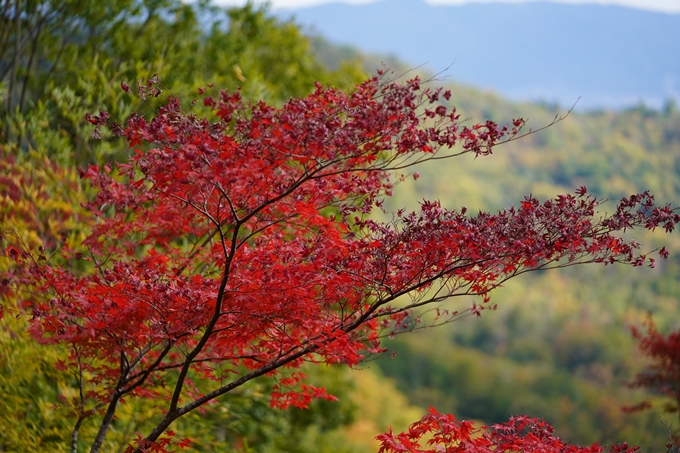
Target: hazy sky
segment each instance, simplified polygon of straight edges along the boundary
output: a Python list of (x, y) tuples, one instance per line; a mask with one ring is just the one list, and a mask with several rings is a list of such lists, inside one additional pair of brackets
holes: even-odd
[[(662, 12), (676, 13), (680, 13), (680, 0), (552, 0), (560, 3), (577, 4), (589, 3), (617, 5)], [(274, 8), (293, 8), (340, 1), (347, 3), (369, 3), (375, 0), (269, 0)], [(487, 3), (496, 2), (517, 3), (533, 0), (424, 0), (428, 3), (433, 4), (442, 4), (457, 5), (471, 3)], [(247, 2), (244, 0), (215, 0), (216, 3), (226, 5), (241, 5)]]

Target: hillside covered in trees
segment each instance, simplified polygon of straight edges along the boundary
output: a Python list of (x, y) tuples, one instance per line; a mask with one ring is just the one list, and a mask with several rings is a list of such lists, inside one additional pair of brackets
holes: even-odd
[[(675, 234), (670, 240), (675, 255), (654, 269), (599, 268), (591, 269), (577, 268), (557, 273), (534, 274), (510, 283), (493, 296), (498, 309), (473, 319), (395, 340), (393, 347), (399, 359), (383, 359), (376, 363), (384, 373), (397, 379), (398, 388), (410, 396), (410, 401), (420, 406), (435, 405), (455, 414), (492, 423), (516, 413), (533, 413), (554, 422), (558, 433), (580, 443), (632, 439), (642, 445), (662, 447), (664, 440), (659, 411), (633, 415), (620, 410), (642, 398), (625, 386), (644, 363), (638, 353), (628, 327), (641, 324), (649, 312), (665, 331), (678, 328), (680, 241)], [(542, 198), (584, 185), (601, 198), (616, 200), (641, 190), (651, 190), (661, 200), (674, 200), (680, 192), (680, 112), (672, 101), (661, 111), (640, 106), (616, 112), (602, 111), (569, 114), (564, 120), (534, 135), (498, 148), (492, 159), (431, 165), (416, 181), (409, 177), (395, 191), (393, 206), (416, 206), (421, 199), (437, 196), (445, 207), (462, 206), (474, 210), (493, 210), (516, 205), (526, 193)], [(468, 118), (503, 118), (524, 115), (532, 128), (540, 128), (566, 112), (547, 105), (515, 104), (469, 87), (451, 84), (453, 104)], [(643, 243), (654, 248), (654, 238), (648, 237)]]
[[(441, 411), (491, 424), (521, 412), (548, 419), (563, 438), (576, 443), (628, 441), (660, 450), (667, 441), (659, 421), (660, 409), (631, 416), (620, 409), (643, 399), (643, 393), (625, 387), (643, 365), (627, 326), (640, 324), (649, 312), (663, 331), (678, 327), (680, 241), (675, 233), (663, 238), (671, 257), (654, 268), (592, 267), (530, 274), (494, 292), (492, 301), (497, 307), (449, 325), (397, 337), (386, 344), (397, 356), (377, 356), (353, 371), (331, 367), (306, 370), (314, 382), (340, 398), (340, 402), (316, 401), (308, 411), (270, 409), (265, 384), (254, 383), (202, 414), (194, 414), (177, 424), (178, 435), (193, 437), (195, 451), (212, 451), (219, 444), (246, 451), (376, 451), (373, 437), (391, 425), (402, 430), (431, 404)], [(277, 103), (312, 92), (315, 80), (347, 90), (381, 66), (381, 58), (305, 36), (295, 23), (280, 20), (252, 6), (225, 11), (200, 2), (197, 7), (170, 0), (163, 2), (103, 2), (101, 9), (81, 9), (79, 2), (25, 3), (25, 16), (14, 16), (9, 2), (2, 5), (2, 54), (0, 132), (1, 250), (12, 240), (51, 250), (82, 238), (95, 222), (81, 207), (94, 190), (78, 177), (77, 166), (121, 161), (132, 152), (119, 138), (96, 138), (84, 115), (102, 110), (121, 118), (137, 111), (155, 111), (160, 100), (150, 95), (146, 101), (128, 95), (120, 86), (137, 90), (137, 82), (158, 74), (165, 94), (191, 99), (201, 90), (240, 89), (245, 99)], [(640, 106), (626, 110), (572, 113), (549, 128), (497, 148), (489, 158), (461, 158), (419, 169), (419, 178), (405, 177), (385, 205), (417, 209), (421, 199), (437, 197), (444, 206), (475, 211), (509, 208), (530, 194), (542, 199), (583, 186), (599, 197), (615, 200), (649, 189), (662, 204), (680, 199), (680, 111), (671, 101), (661, 111)], [(27, 334), (29, 319), (18, 301), (3, 289), (0, 340), (0, 425), (6, 428), (0, 443), (3, 451), (67, 451), (77, 412), (78, 379), (57, 366), (69, 351), (41, 345)], [(488, 118), (502, 123), (519, 116), (529, 119), (528, 127), (538, 129), (567, 114), (551, 105), (515, 104), (471, 87), (445, 80), (430, 83), (443, 84), (453, 93), (449, 101), (471, 124)], [(145, 430), (143, 414), (155, 414), (157, 407), (129, 403), (115, 421), (106, 451), (122, 451), (135, 432)], [(661, 246), (658, 236), (639, 236), (647, 249)], [(399, 74), (409, 66), (393, 59), (386, 63)], [(82, 437), (94, 436), (94, 424), (83, 423)], [(2, 260), (0, 270), (6, 271), (10, 260)]]

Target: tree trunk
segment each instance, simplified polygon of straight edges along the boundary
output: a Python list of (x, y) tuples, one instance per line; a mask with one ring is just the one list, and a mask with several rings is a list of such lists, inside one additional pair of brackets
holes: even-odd
[(103, 419), (96, 437), (93, 443), (91, 448), (90, 453), (99, 453), (103, 444), (105, 438), (116, 411), (117, 404), (120, 399), (121, 395), (120, 396), (117, 391), (109, 404), (107, 411)]

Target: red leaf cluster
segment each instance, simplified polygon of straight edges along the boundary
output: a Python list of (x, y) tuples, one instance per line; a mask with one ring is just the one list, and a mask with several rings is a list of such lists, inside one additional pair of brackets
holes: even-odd
[[(511, 417), (508, 422), (490, 427), (476, 427), (473, 422), (457, 421), (453, 415), (439, 413), (431, 407), (429, 413), (409, 427), (409, 431), (396, 434), (391, 431), (376, 437), (382, 443), (378, 453), (487, 453), (510, 452), (537, 453), (597, 453), (608, 451), (619, 453), (629, 452), (634, 453), (639, 451), (639, 447), (629, 447), (626, 443), (613, 445), (608, 449), (597, 444), (587, 447), (583, 447), (569, 444), (554, 435), (552, 426), (545, 421), (524, 416)], [(427, 440), (424, 445), (420, 445), (424, 436)]]
[[(675, 330), (666, 335), (659, 332), (651, 316), (645, 321), (645, 329), (642, 330), (635, 326), (631, 328), (633, 335), (638, 341), (638, 346), (641, 351), (651, 362), (644, 371), (636, 376), (637, 377), (628, 385), (633, 388), (649, 388), (666, 396), (671, 399), (665, 406), (665, 411), (672, 413), (680, 412), (680, 330)], [(652, 404), (648, 401), (644, 401), (634, 406), (623, 408), (629, 412), (633, 412), (650, 408)]]

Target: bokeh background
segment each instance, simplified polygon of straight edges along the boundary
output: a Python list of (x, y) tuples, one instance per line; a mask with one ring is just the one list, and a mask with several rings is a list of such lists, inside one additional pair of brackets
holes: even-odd
[[(177, 0), (38, 1), (0, 2), (0, 176), (0, 221), (3, 232), (19, 232), (24, 243), (49, 249), (83, 236), (93, 220), (80, 206), (93, 193), (77, 176), (77, 166), (125, 160), (130, 150), (115, 138), (93, 139), (84, 113), (107, 109), (115, 119), (155, 108), (120, 91), (121, 80), (133, 85), (157, 72), (168, 93), (190, 97), (209, 84), (226, 89), (241, 88), (245, 98), (278, 104), (311, 91), (315, 79), (347, 90), (382, 67), (410, 77), (417, 75), (453, 90), (451, 101), (471, 124), (488, 118), (503, 123), (523, 116), (535, 130), (565, 116), (559, 123), (522, 140), (498, 147), (492, 156), (475, 159), (466, 156), (420, 169), (420, 179), (406, 178), (386, 206), (416, 210), (423, 199), (437, 199), (450, 209), (497, 210), (516, 205), (529, 193), (543, 199), (584, 186), (599, 197), (613, 200), (650, 189), (661, 203), (680, 202), (680, 2), (675, 0), (590, 2), (425, 2), (418, 0), (343, 3), (276, 1), (269, 5), (237, 3), (184, 3)], [(671, 256), (653, 268), (588, 267), (528, 275), (512, 281), (491, 296), (498, 309), (442, 327), (400, 336), (386, 344), (394, 354), (373, 358), (357, 370), (311, 367), (307, 373), (341, 402), (315, 402), (308, 412), (270, 410), (265, 386), (256, 382), (207, 411), (184, 419), (175, 430), (194, 439), (196, 451), (376, 452), (374, 436), (391, 426), (401, 431), (432, 407), (491, 425), (516, 413), (546, 418), (566, 441), (583, 444), (626, 441), (662, 452), (668, 439), (662, 425), (663, 397), (625, 386), (646, 365), (630, 333), (630, 325), (640, 325), (650, 314), (664, 333), (680, 327), (680, 237), (673, 235), (641, 234), (636, 238), (650, 251), (666, 244)], [(17, 300), (4, 298), (0, 338), (0, 451), (66, 451), (73, 421), (67, 398), (74, 395), (73, 378), (53, 366), (67, 351), (45, 348), (30, 338)], [(119, 451), (157, 408), (129, 403), (115, 424), (107, 451)], [(621, 410), (649, 396), (656, 403), (651, 411), (631, 415)], [(94, 424), (83, 427), (81, 436), (93, 435)], [(13, 10), (23, 8), (19, 28)], [(472, 299), (454, 302), (465, 309)]]

